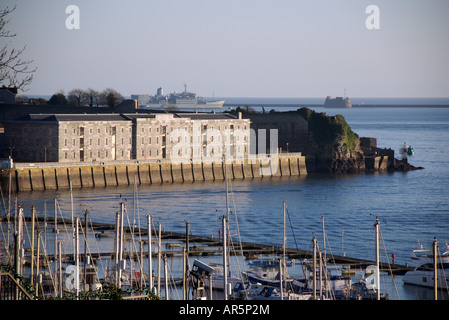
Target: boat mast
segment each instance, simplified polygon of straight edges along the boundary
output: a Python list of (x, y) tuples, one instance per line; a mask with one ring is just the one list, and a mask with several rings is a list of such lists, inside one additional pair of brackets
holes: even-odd
[(86, 291), (87, 277), (87, 256), (88, 236), (88, 229), (87, 216), (89, 213), (87, 209), (86, 208), (84, 215), (85, 220), (84, 233), (84, 256), (83, 275), (83, 290)]
[(157, 288), (157, 294), (160, 295), (161, 276), (161, 256), (162, 252), (161, 237), (161, 224), (162, 223), (158, 222), (158, 269)]
[(164, 262), (164, 268), (165, 292), (165, 300), (170, 300), (169, 294), (168, 279), (169, 278), (168, 271), (167, 255), (165, 253), (163, 258)]
[(433, 245), (433, 266), (434, 272), (433, 270), (434, 282), (434, 300), (438, 300), (437, 293), (437, 242), (436, 238), (434, 238)]
[(284, 264), (282, 259), (279, 259), (280, 271), (280, 295), (281, 293), (280, 299), (283, 300), (283, 294), (284, 290), (283, 285), (283, 279), (284, 277), (283, 272)]
[(153, 275), (152, 256), (152, 216), (148, 214), (147, 218), (148, 228), (148, 266), (149, 282), (148, 286), (151, 292), (152, 290), (153, 292)]
[(283, 268), (286, 264), (286, 252), (285, 254), (286, 248), (286, 203), (287, 202), (283, 201), (283, 262), (282, 266)]
[(317, 241), (315, 237), (313, 237), (313, 265), (312, 269), (313, 275), (313, 300), (316, 300), (316, 290), (317, 286), (316, 279), (316, 266), (317, 268), (316, 261), (316, 255), (317, 245)]
[(183, 252), (183, 300), (186, 300), (187, 298), (187, 291), (186, 286), (187, 276), (186, 259), (186, 250), (184, 247)]
[(18, 245), (16, 249), (18, 253), (16, 256), (16, 260), (17, 264), (15, 267), (17, 274), (22, 275), (23, 271), (23, 265), (24, 261), (23, 253), (24, 255), (23, 240), (23, 227), (24, 215), (23, 208), (19, 206), (18, 212), (16, 230), (17, 237), (18, 241)]
[(56, 285), (55, 286), (55, 296), (58, 296), (58, 290), (59, 287), (58, 282), (58, 235), (57, 214), (57, 200), (55, 197), (54, 202), (54, 258), (54, 263), (55, 277), (54, 277)]
[(58, 241), (58, 260), (59, 276), (58, 280), (59, 284), (59, 296), (62, 297), (63, 295), (63, 281), (62, 262), (62, 241)]
[(116, 212), (116, 220), (115, 239), (115, 247), (114, 245), (115, 253), (115, 257), (114, 261), (115, 267), (115, 284), (118, 288), (119, 282), (118, 284), (119, 274), (119, 267), (120, 269), (119, 262), (119, 240), (120, 220), (120, 213), (118, 212)]
[(323, 240), (323, 249), (324, 257), (324, 261), (326, 261), (326, 236), (324, 220), (324, 215), (322, 215), (322, 224)]
[(227, 275), (228, 271), (227, 260), (227, 225), (226, 227), (227, 218), (223, 216), (222, 220), (223, 246), (223, 261), (224, 291), (224, 300), (228, 300), (228, 282)]
[(79, 295), (79, 268), (80, 270), (79, 261), (79, 217), (76, 217), (75, 226), (75, 246), (74, 250), (75, 262), (75, 290), (76, 298), (78, 301)]
[(379, 221), (378, 217), (376, 217), (376, 221), (374, 226), (375, 228), (375, 240), (376, 260), (376, 273), (377, 291), (377, 300), (380, 300), (380, 271), (379, 252)]
[[(75, 246), (75, 232), (74, 227), (75, 229), (74, 222), (74, 209), (73, 198), (72, 185), (71, 181), (69, 181), (70, 193), (71, 211), (71, 215), (72, 233), (72, 244), (74, 248)], [(73, 256), (74, 261), (75, 260), (75, 256)]]
[(31, 272), (30, 278), (30, 282), (31, 286), (33, 286), (34, 280), (34, 259), (35, 239), (35, 210), (34, 206), (31, 207), (32, 213), (31, 232), (31, 258), (30, 265), (31, 263), (30, 270), (30, 274)]
[[(189, 235), (190, 225), (188, 221), (186, 221), (186, 241), (185, 250), (184, 273), (184, 277), (188, 282), (189, 264)], [(183, 293), (186, 298), (188, 295), (188, 286), (184, 286)]]

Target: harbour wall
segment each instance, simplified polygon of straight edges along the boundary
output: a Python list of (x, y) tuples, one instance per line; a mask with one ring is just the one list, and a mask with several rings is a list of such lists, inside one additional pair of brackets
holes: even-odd
[(135, 161), (124, 163), (110, 163), (61, 165), (57, 163), (51, 163), (15, 164), (14, 168), (1, 170), (1, 188), (6, 191), (17, 192), (40, 190), (56, 190), (74, 188), (87, 188), (134, 185), (146, 185), (168, 183), (187, 183), (224, 180), (226, 176), (231, 180), (246, 179), (257, 179), (269, 177), (285, 177), (306, 175), (307, 171), (305, 159), (300, 153), (276, 156), (262, 159), (252, 158), (241, 160), (226, 161), (226, 165), (223, 161), (206, 162), (208, 161), (175, 163), (169, 162), (147, 162)]

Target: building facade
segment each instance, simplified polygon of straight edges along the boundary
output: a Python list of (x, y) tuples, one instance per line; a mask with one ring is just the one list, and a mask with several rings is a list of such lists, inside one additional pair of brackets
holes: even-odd
[(16, 98), (18, 91), (19, 90), (15, 87), (8, 87), (2, 86), (0, 89), (0, 104), (12, 104), (16, 103)]
[(5, 150), (16, 162), (61, 162), (65, 163), (128, 160), (148, 160), (194, 161), (221, 160), (225, 157), (233, 159), (243, 158), (249, 153), (250, 133), (250, 120), (224, 113), (161, 113), (136, 114), (77, 114), (29, 115), (18, 120), (5, 122), (4, 144)]

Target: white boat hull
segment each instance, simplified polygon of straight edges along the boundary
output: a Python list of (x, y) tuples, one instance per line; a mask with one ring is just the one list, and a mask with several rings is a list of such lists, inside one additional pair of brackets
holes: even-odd
[[(410, 271), (405, 274), (402, 281), (406, 284), (420, 286), (425, 287), (434, 288), (434, 275), (433, 271), (427, 271), (413, 270), (415, 271)], [(449, 287), (449, 270), (444, 270), (446, 271), (439, 270), (437, 274), (437, 287), (445, 289)]]

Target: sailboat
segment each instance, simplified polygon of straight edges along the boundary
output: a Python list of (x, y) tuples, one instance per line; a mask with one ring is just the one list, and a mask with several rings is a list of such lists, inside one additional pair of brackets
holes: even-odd
[[(283, 205), (283, 248), (282, 265), (279, 260), (270, 259), (262, 260), (257, 260), (253, 261), (248, 264), (249, 270), (242, 273), (245, 277), (250, 283), (257, 284), (267, 285), (275, 287), (280, 287), (283, 280), (285, 284), (290, 284), (293, 282), (293, 278), (289, 277), (286, 272), (287, 265), (285, 256), (286, 238), (286, 232), (285, 228), (286, 222), (285, 220), (286, 216), (286, 204), (284, 200)], [(281, 280), (281, 273), (283, 272), (284, 277)], [(281, 270), (281, 265), (283, 266), (283, 270)]]
[[(248, 264), (250, 270), (242, 272), (245, 277), (247, 278), (250, 283), (266, 285), (274, 287), (280, 287), (281, 280), (280, 275), (280, 262), (272, 259), (265, 260), (257, 260), (253, 261)], [(289, 277), (285, 278), (287, 279), (283, 279), (284, 283), (292, 283), (294, 279)]]
[[(193, 263), (193, 272), (197, 272), (201, 269), (207, 271), (207, 277), (204, 277), (204, 285), (208, 288), (212, 287), (213, 290), (217, 290), (224, 291), (224, 270), (223, 265), (215, 263), (206, 263), (196, 258)], [(231, 275), (227, 275), (227, 282), (233, 287), (242, 280), (239, 277)]]

